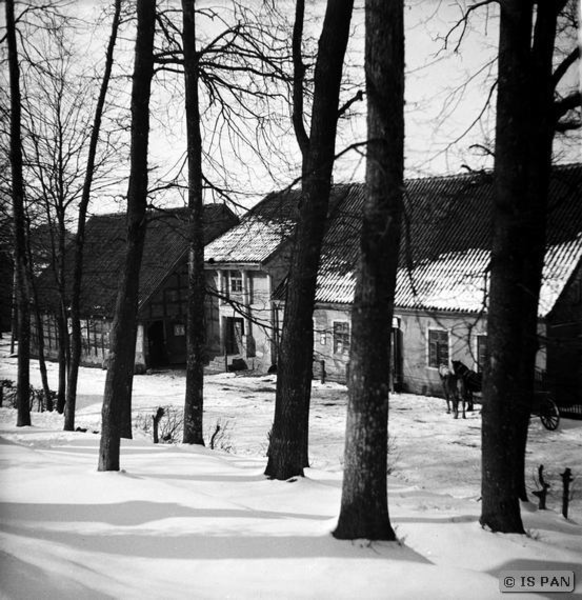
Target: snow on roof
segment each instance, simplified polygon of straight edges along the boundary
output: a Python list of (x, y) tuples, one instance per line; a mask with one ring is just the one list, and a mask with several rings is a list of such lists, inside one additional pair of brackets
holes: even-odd
[[(406, 181), (405, 210), (396, 296), (396, 307), (403, 308), (471, 312), (479, 312), (485, 308), (491, 240), (491, 209), (494, 190), (491, 172), (457, 176), (427, 178)], [(539, 315), (547, 316), (582, 258), (582, 165), (565, 165), (554, 168), (550, 188), (548, 219), (547, 246), (540, 299)], [(324, 241), (319, 272), (316, 302), (348, 304), (353, 302), (356, 279), (355, 273), (360, 253), (361, 212), (364, 200), (364, 184), (354, 184), (331, 216)]]
[(205, 248), (205, 261), (219, 263), (226, 262), (241, 263), (260, 263), (267, 260), (293, 232), (295, 223), (290, 220), (278, 221), (266, 221), (258, 219), (246, 219)]
[[(301, 198), (301, 189), (291, 189), (283, 191), (271, 193), (244, 215), (238, 225), (232, 228), (210, 244), (205, 249), (205, 259), (207, 263), (264, 263), (285, 243), (292, 238), (299, 215), (299, 205)], [(328, 214), (332, 214), (336, 206), (346, 200), (348, 192), (353, 186), (339, 185), (333, 187), (331, 194)]]
[(582, 233), (580, 233), (576, 239), (549, 247), (546, 252), (542, 285), (540, 292), (539, 308), (538, 311), (540, 316), (546, 316), (552, 309), (567, 283), (570, 279), (576, 267), (582, 260)]
[(424, 262), (410, 270), (402, 268), (398, 271), (396, 305), (400, 307), (420, 307), (473, 312), (478, 312), (484, 308), (486, 299), (489, 258), (489, 251), (472, 248), (465, 252), (457, 252), (443, 255), (434, 260)]
[(205, 261), (212, 263), (260, 263), (266, 261), (293, 233), (298, 213), (297, 208), (301, 194), (296, 190), (291, 190), (286, 192), (270, 194), (246, 214), (242, 218), (239, 224), (229, 230), (205, 247)]

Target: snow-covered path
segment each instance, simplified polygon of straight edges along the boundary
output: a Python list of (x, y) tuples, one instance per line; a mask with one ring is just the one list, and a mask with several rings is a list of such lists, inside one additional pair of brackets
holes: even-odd
[[(530, 536), (493, 535), (478, 526), (480, 416), (473, 412), (465, 422), (446, 415), (443, 400), (402, 394), (392, 396), (390, 429), (393, 470), (389, 483), (391, 518), (402, 544), (336, 541), (330, 534), (339, 510), (346, 394), (343, 385), (315, 383), (311, 422), (311, 467), (303, 480), (276, 483), (263, 477), (267, 436), (273, 416), (274, 378), (220, 374), (207, 377), (205, 397), (205, 424), (209, 434), (218, 420), (228, 423), (230, 453), (175, 445), (154, 445), (143, 435), (122, 443), (121, 473), (97, 473), (96, 468), (100, 423), (100, 404), (105, 373), (97, 369), (82, 369), (77, 424), (88, 432), (64, 433), (60, 415), (33, 412), (31, 428), (15, 428), (15, 410), (0, 409), (0, 597), (9, 599), (66, 598), (176, 599), (181, 598), (500, 598), (498, 572), (514, 569), (575, 569), (582, 584), (582, 501), (575, 497), (568, 522), (560, 516), (559, 474), (567, 465), (579, 476), (582, 451), (582, 422), (564, 421), (555, 433), (544, 430), (537, 419), (531, 421), (527, 463), (532, 474), (543, 463), (552, 485), (548, 511), (539, 511), (531, 504), (524, 505), (524, 522)], [(134, 412), (150, 417), (158, 406), (182, 406), (183, 378), (178, 372), (135, 377)], [(0, 379), (15, 377), (16, 362), (1, 345)], [(40, 383), (33, 368), (33, 385)]]

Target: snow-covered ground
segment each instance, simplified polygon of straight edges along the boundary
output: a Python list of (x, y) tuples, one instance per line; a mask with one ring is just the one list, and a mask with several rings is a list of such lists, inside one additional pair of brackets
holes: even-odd
[[(134, 441), (122, 440), (121, 473), (98, 473), (97, 462), (101, 402), (105, 371), (82, 368), (77, 425), (88, 432), (64, 433), (59, 414), (32, 413), (33, 427), (15, 428), (16, 414), (12, 408), (0, 408), (0, 599), (169, 599), (406, 598), (500, 598), (499, 573), (510, 570), (575, 570), (578, 580), (575, 597), (582, 593), (582, 491), (579, 484), (582, 467), (582, 421), (563, 420), (557, 432), (546, 431), (535, 417), (530, 426), (527, 465), (532, 491), (538, 464), (543, 464), (551, 486), (547, 511), (539, 511), (533, 503), (522, 505), (527, 536), (493, 534), (480, 528), (480, 415), (474, 411), (465, 421), (446, 414), (444, 400), (404, 394), (391, 396), (389, 501), (391, 520), (401, 543), (339, 542), (330, 535), (339, 511), (346, 397), (344, 385), (314, 383), (310, 435), (312, 467), (303, 479), (292, 482), (269, 481), (263, 476), (268, 433), (273, 419), (275, 376), (208, 375), (205, 390), (205, 425), (208, 440), (218, 421), (227, 428), (219, 450), (165, 444), (153, 445), (150, 438), (136, 429)], [(182, 406), (185, 380), (180, 372), (166, 372), (134, 378), (133, 412), (148, 422), (158, 406)], [(568, 521), (561, 516), (561, 472), (569, 466), (578, 479)], [(16, 378), (16, 359), (9, 357), (7, 344), (0, 344), (0, 379)], [(51, 386), (56, 388), (56, 365), (49, 365)], [(41, 384), (37, 367), (33, 361), (32, 384)], [(517, 597), (555, 597), (545, 592)]]

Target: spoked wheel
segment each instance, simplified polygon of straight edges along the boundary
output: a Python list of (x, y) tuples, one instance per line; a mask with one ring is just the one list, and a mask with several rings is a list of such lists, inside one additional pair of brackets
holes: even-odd
[(553, 431), (558, 427), (560, 419), (560, 415), (558, 407), (555, 402), (551, 397), (547, 396), (541, 400), (539, 416), (542, 423), (546, 429)]

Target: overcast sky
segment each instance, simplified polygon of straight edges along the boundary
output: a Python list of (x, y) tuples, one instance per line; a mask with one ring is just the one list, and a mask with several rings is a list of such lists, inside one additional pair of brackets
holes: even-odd
[[(496, 5), (482, 8), (474, 13), (459, 44), (460, 28), (455, 29), (468, 3), (461, 0), (407, 0), (405, 8), (406, 50), (406, 177), (419, 177), (436, 174), (454, 174), (462, 171), (465, 165), (474, 169), (493, 167), (491, 159), (474, 145), (493, 147), (494, 97), (490, 98), (490, 108), (485, 108), (496, 74), (495, 53), (498, 21)], [(288, 105), (280, 107), (277, 133), (269, 149), (256, 144), (268, 169), (261, 164), (253, 150), (240, 143), (235, 153), (231, 148), (232, 137), (226, 129), (217, 130), (211, 117), (213, 112), (203, 105), (203, 142), (211, 157), (205, 164), (206, 175), (220, 185), (225, 178), (241, 193), (237, 196), (244, 205), (252, 204), (267, 192), (290, 184), (300, 174), (300, 156), (292, 131)], [(158, 76), (154, 82), (152, 104), (152, 132), (150, 148), (150, 163), (155, 170), (151, 179), (168, 174), (180, 160), (185, 148), (182, 101), (179, 92), (169, 90), (161, 84), (165, 76)], [(362, 0), (356, 0), (344, 75), (351, 83), (351, 88), (343, 93), (340, 103), (345, 102), (358, 89), (363, 89), (364, 12)], [(365, 140), (365, 101), (353, 104), (349, 119), (341, 120), (336, 148), (338, 153), (351, 144)], [(129, 78), (118, 78), (121, 73), (129, 75), (133, 68), (133, 31), (126, 27), (117, 49), (116, 86), (125, 90), (115, 101), (127, 105), (130, 88)], [(102, 26), (89, 37), (85, 32), (79, 46), (85, 50), (84, 62), (93, 65), (98, 73), (109, 31), (109, 20), (105, 19)], [(364, 161), (361, 155), (352, 151), (337, 162), (334, 174), (335, 181), (363, 180)], [(326, 4), (324, 0), (311, 0), (307, 5), (307, 33), (318, 38)], [(99, 6), (110, 6), (110, 1), (81, 0), (71, 5), (75, 13), (91, 20)], [(218, 19), (200, 18), (198, 24), (201, 40), (212, 38), (223, 28)], [(209, 7), (228, 20), (231, 2), (227, 0), (205, 0), (196, 6)], [(292, 25), (294, 5), (293, 0), (279, 0), (278, 5), (287, 16), (288, 26)], [(579, 160), (579, 148), (561, 156), (561, 160)], [(243, 4), (260, 10), (264, 0), (253, 0)], [(571, 85), (577, 85), (577, 69), (573, 68), (568, 79)]]

